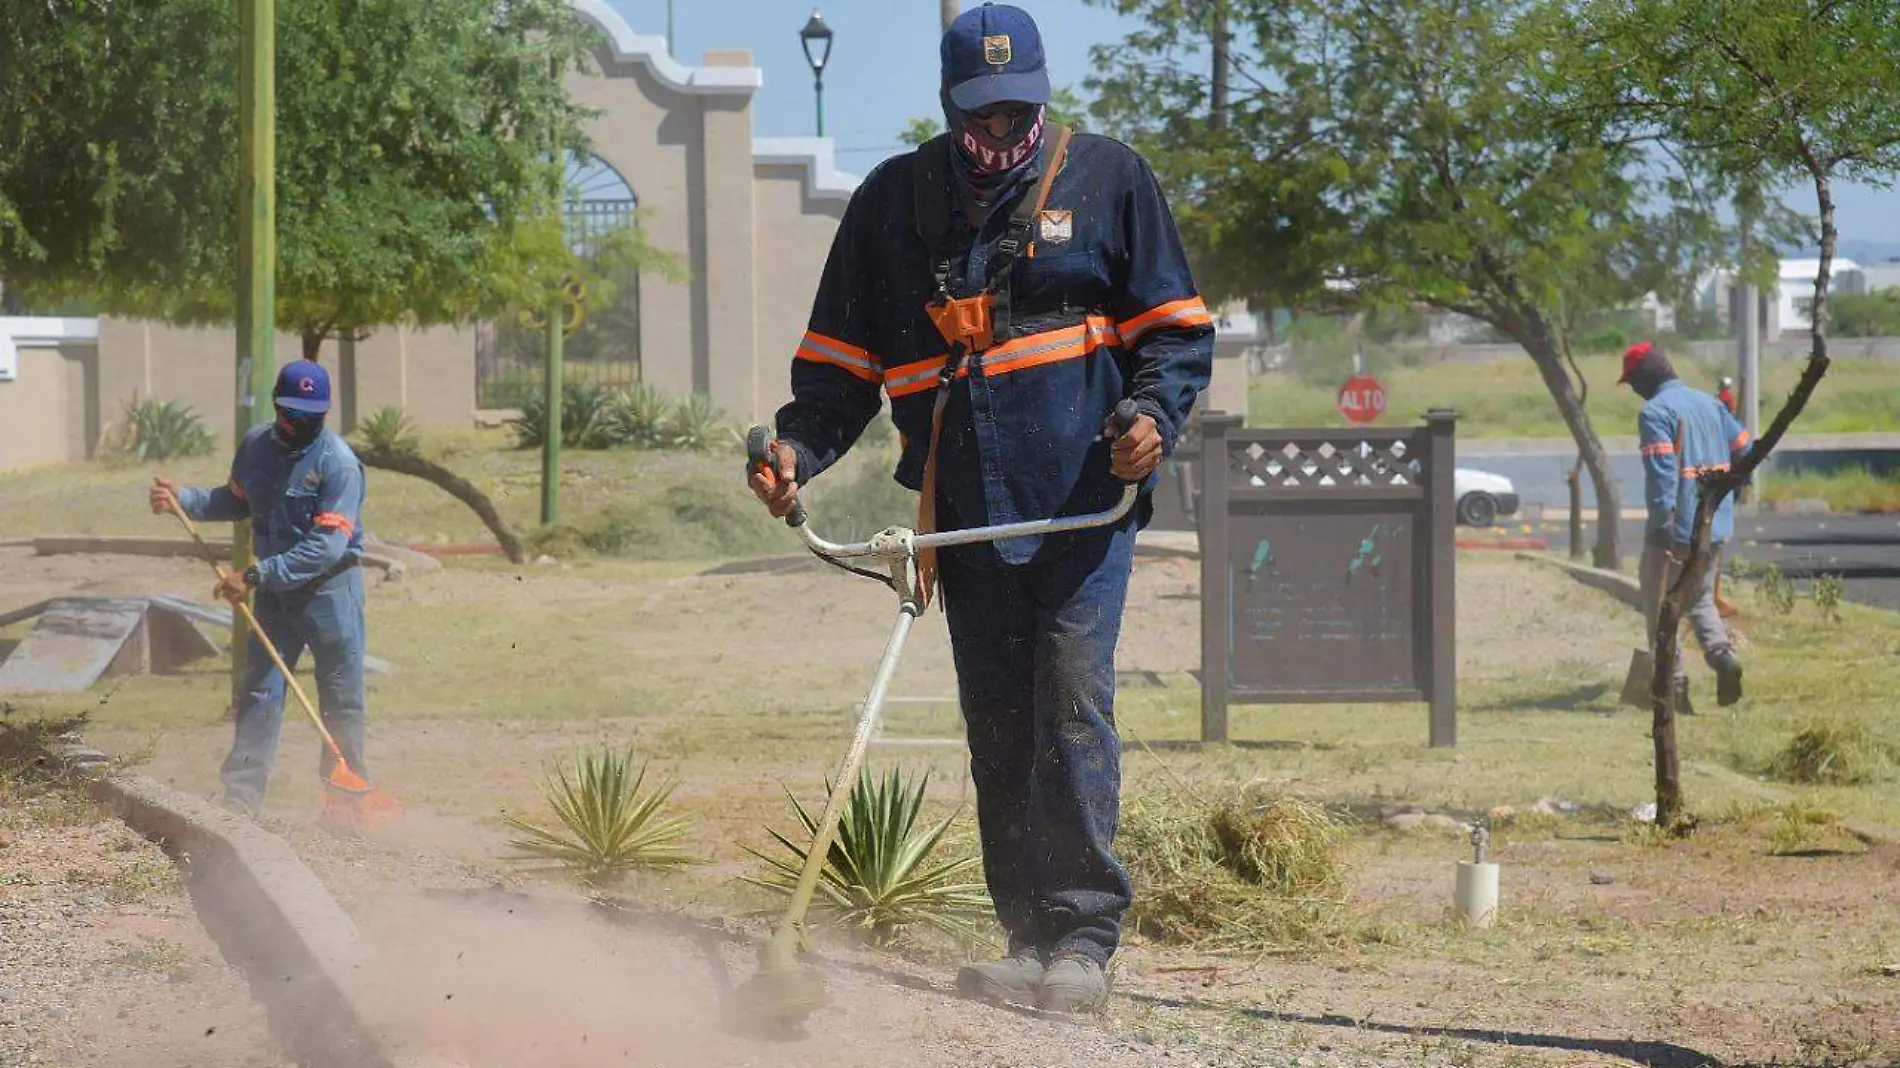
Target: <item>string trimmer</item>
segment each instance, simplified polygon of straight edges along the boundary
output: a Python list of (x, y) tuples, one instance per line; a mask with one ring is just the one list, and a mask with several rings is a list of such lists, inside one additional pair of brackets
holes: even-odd
[[(248, 600), (240, 599), (232, 602), (246, 621), (250, 630), (285, 680), (286, 684), (317, 730), (332, 760), (330, 771), (324, 777), (323, 814), (326, 819), (352, 826), (373, 825), (401, 817), (401, 807), (393, 797), (375, 787), (350, 767), (314, 705), (254, 614)], [(169, 502), (171, 512), (184, 526), (220, 580), (227, 576), (226, 570), (195, 524), (173, 497)]]
[[(760, 950), (760, 971), (736, 991), (732, 1008), (742, 1020), (764, 1019), (780, 1025), (796, 1024), (826, 1004), (824, 973), (797, 960), (805, 918), (834, 839), (836, 827), (875, 729), (901, 650), (915, 619), (922, 615), (927, 601), (918, 581), (917, 557), (921, 550), (998, 541), (1014, 537), (1050, 534), (1109, 525), (1125, 517), (1136, 501), (1139, 486), (1130, 483), (1113, 509), (1093, 514), (922, 534), (905, 527), (889, 527), (862, 543), (841, 544), (828, 541), (811, 532), (803, 505), (796, 502), (785, 520), (821, 560), (855, 574), (884, 582), (900, 599), (895, 622), (858, 717), (856, 729), (821, 816), (792, 897), (771, 938)], [(747, 435), (748, 469), (773, 472), (769, 430), (755, 425)], [(1134, 401), (1125, 399), (1116, 408), (1108, 427), (1117, 438), (1131, 428), (1138, 413)], [(882, 566), (883, 572), (846, 563), (850, 559), (868, 560)]]

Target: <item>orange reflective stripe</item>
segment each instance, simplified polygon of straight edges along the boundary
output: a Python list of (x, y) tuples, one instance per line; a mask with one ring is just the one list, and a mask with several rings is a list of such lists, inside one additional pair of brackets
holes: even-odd
[(1211, 325), (1213, 320), (1202, 299), (1197, 296), (1162, 304), (1120, 324), (1119, 333), (1124, 342), (1131, 344), (1148, 331), (1165, 326), (1192, 326)]
[(353, 534), (353, 524), (348, 517), (341, 514), (332, 512), (324, 512), (316, 515), (313, 522), (315, 526), (329, 528), (337, 530), (348, 536)]
[(1669, 442), (1662, 442), (1643, 446), (1641, 451), (1644, 456), (1673, 455), (1676, 450), (1674, 444)]
[(1751, 433), (1744, 427), (1735, 437), (1731, 443), (1731, 451), (1738, 451), (1748, 445), (1752, 439)]
[[(933, 388), (947, 356), (940, 355), (891, 368), (884, 374), (883, 382), (887, 395), (893, 399), (925, 391)], [(959, 372), (961, 378), (965, 372)]]
[[(988, 350), (979, 357), (986, 375), (994, 376), (1085, 356), (1099, 348), (1119, 343), (1120, 335), (1111, 321), (1104, 317), (1091, 316), (1081, 324), (1017, 338)], [(882, 376), (886, 392), (893, 399), (929, 391), (935, 387), (946, 357), (940, 355), (891, 368)], [(967, 365), (954, 376), (960, 379), (968, 375)]]
[(1015, 339), (984, 354), (982, 362), (986, 375), (998, 375), (1084, 356), (1099, 348), (1116, 343), (1120, 338), (1112, 323), (1101, 317), (1090, 317), (1084, 324)]
[(840, 367), (862, 380), (877, 383), (881, 377), (881, 367), (879, 361), (867, 351), (839, 340), (807, 330), (795, 354), (796, 358)]

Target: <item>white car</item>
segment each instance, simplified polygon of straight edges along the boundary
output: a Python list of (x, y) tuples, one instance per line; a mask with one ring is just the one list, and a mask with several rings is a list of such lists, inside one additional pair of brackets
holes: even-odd
[(1459, 523), (1476, 527), (1489, 527), (1494, 525), (1498, 517), (1513, 515), (1518, 511), (1521, 501), (1510, 478), (1495, 473), (1460, 467), (1454, 469), (1454, 497), (1456, 501), (1456, 516)]

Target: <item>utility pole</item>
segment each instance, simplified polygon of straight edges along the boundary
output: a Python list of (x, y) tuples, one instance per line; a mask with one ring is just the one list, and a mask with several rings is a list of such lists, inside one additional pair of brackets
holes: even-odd
[[(237, 207), (239, 245), (236, 287), (236, 370), (235, 443), (256, 426), (269, 423), (274, 415), (270, 394), (275, 375), (274, 273), (276, 252), (274, 204), (275, 142), (274, 0), (239, 0), (240, 193)], [(241, 612), (233, 617), (231, 697), (233, 715), (244, 700), (249, 627)], [(248, 520), (232, 524), (232, 567), (239, 572), (255, 561)]]
[(1230, 52), (1231, 45), (1226, 0), (1214, 0), (1210, 47), (1212, 66), (1209, 129), (1217, 133), (1226, 129), (1229, 109), (1231, 57)]
[[(1760, 383), (1761, 299), (1759, 287), (1745, 278), (1741, 287), (1738, 329), (1738, 379), (1740, 386), (1738, 402), (1742, 422), (1753, 438), (1760, 435)], [(1743, 190), (1738, 199), (1738, 222), (1741, 228), (1740, 246), (1742, 263), (1746, 265), (1751, 245), (1755, 191), (1752, 187)], [(1737, 489), (1738, 502), (1747, 502), (1757, 495), (1767, 470), (1757, 469), (1752, 486)]]
[(669, 58), (677, 58), (677, 51), (675, 41), (675, 7), (674, 0), (667, 0), (666, 10), (667, 18), (667, 51)]
[(959, 17), (961, 7), (960, 0), (940, 0), (940, 17), (942, 30), (947, 33), (954, 21)]

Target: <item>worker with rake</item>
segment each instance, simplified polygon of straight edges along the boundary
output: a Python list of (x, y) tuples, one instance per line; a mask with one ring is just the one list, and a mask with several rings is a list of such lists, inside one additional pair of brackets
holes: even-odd
[[(986, 3), (959, 16), (941, 40), (941, 98), (949, 132), (874, 169), (851, 199), (836, 233), (791, 374), (793, 399), (778, 412), (768, 465), (750, 483), (775, 517), (792, 514), (798, 488), (838, 462), (880, 410), (882, 389), (904, 444), (895, 479), (920, 494), (918, 531), (962, 529), (1109, 510), (1128, 481), (1146, 483), (1175, 445), (1212, 368), (1213, 322), (1195, 288), (1170, 211), (1147, 162), (1111, 138), (1074, 133), (1046, 119), (1050, 87), (1038, 26), (1020, 8)], [(1120, 749), (1113, 721), (1114, 663), (1137, 531), (1153, 513), (1147, 493), (1125, 519), (1108, 526), (921, 551), (917, 571), (926, 603), (940, 577), (969, 744), (987, 886), (1008, 941), (1006, 956), (959, 970), (960, 992), (1060, 1012), (1088, 1012), (1102, 1005), (1132, 886), (1112, 847), (1119, 817)], [(1117, 404), (1132, 397), (1141, 415), (1119, 436), (1108, 428)]]
[[(319, 756), (319, 773), (329, 785), (343, 779), (345, 793), (368, 793), (363, 758), (365, 723), (365, 626), (361, 518), (366, 489), (363, 467), (348, 445), (324, 425), (330, 406), (330, 378), (321, 364), (299, 360), (282, 367), (273, 390), (276, 421), (246, 433), (235, 452), (228, 484), (207, 490), (157, 478), (150, 492), (151, 510), (162, 515), (179, 509), (187, 518), (206, 522), (249, 519), (256, 561), (239, 575), (223, 571), (214, 594), (240, 607), (254, 596), (254, 617), (270, 645), (269, 656), (255, 631), (249, 640), (242, 702), (236, 711), (235, 739), (221, 770), (225, 808), (252, 817), (259, 813), (275, 759), (288, 681), (276, 661), (294, 671), (302, 649), (312, 652), (326, 744)], [(350, 823), (345, 806), (325, 804), (325, 818)]]

